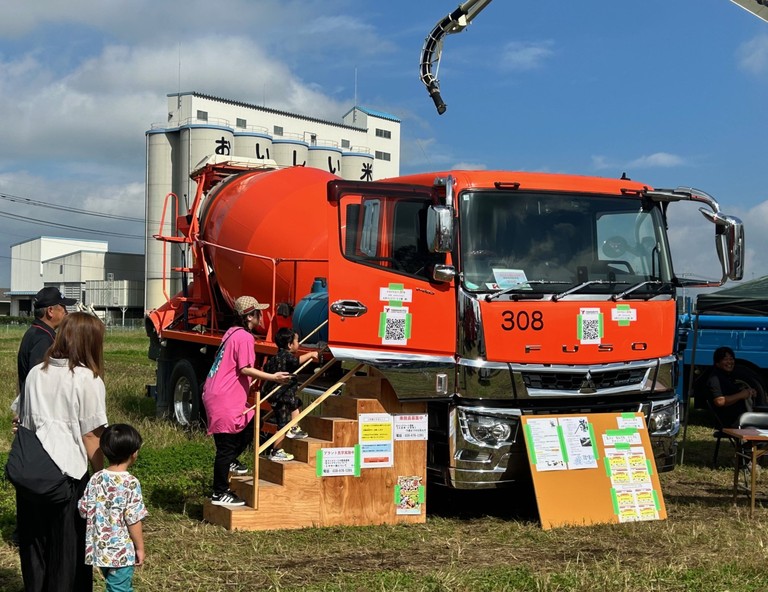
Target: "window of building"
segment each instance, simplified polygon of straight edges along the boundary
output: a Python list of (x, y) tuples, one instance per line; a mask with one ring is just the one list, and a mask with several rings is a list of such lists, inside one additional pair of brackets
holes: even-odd
[(278, 136), (282, 136), (283, 134), (283, 128), (284, 127), (275, 125), (273, 128), (273, 135)]
[(207, 122), (208, 120), (208, 112), (206, 111), (198, 110), (197, 113), (197, 120)]
[(64, 273), (64, 265), (62, 265), (64, 264), (60, 265), (60, 268), (59, 273), (62, 274)]
[(350, 140), (344, 139), (342, 139), (341, 142), (341, 147), (344, 148), (350, 148)]
[(375, 133), (376, 137), (391, 139), (391, 131), (382, 129), (376, 128)]
[(236, 118), (236, 127), (242, 128), (246, 128), (247, 124), (247, 123), (246, 119), (238, 118)]
[(390, 153), (379, 151), (375, 151), (375, 159), (389, 161), (391, 160), (391, 156)]

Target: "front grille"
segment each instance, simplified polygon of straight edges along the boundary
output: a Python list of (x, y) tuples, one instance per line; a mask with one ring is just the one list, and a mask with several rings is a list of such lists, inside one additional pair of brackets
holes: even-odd
[[(522, 376), (525, 386), (529, 389), (575, 391), (580, 389), (587, 377), (587, 372), (523, 372)], [(638, 369), (616, 370), (590, 374), (591, 380), (596, 390), (636, 385), (643, 381), (647, 371), (647, 367)]]

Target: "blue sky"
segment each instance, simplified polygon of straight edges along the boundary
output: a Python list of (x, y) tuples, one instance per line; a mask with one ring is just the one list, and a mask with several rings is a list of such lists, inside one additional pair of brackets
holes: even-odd
[[(145, 130), (164, 119), (167, 93), (192, 90), (338, 121), (355, 102), (402, 118), (402, 174), (451, 168), (515, 169), (609, 176), (627, 175), (657, 187), (693, 186), (713, 194), (724, 210), (745, 220), (748, 249), (746, 280), (768, 274), (768, 192), (764, 160), (766, 137), (764, 110), (768, 96), (768, 24), (727, 0), (647, 0), (633, 3), (599, 0), (545, 2), (496, 0), (462, 33), (447, 38), (438, 76), (448, 112), (439, 117), (418, 78), (419, 55), (426, 35), (440, 18), (457, 7), (457, 1), (266, 0), (182, 1), (114, 0), (107, 2), (38, 0), (16, 5), (13, 16), (0, 21), (0, 284), (9, 286), (10, 245), (42, 235), (108, 240), (112, 251), (143, 252), (143, 225), (135, 220), (144, 210)], [(670, 231), (677, 273), (718, 278), (712, 228), (691, 204), (684, 204), (671, 209)], [(74, 210), (84, 210), (124, 219), (83, 215)], [(46, 204), (72, 209), (67, 214)]]

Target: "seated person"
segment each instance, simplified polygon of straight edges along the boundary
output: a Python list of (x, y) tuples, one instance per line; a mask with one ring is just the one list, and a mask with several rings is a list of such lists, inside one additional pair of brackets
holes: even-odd
[(751, 410), (751, 401), (757, 394), (754, 388), (744, 387), (736, 383), (732, 375), (735, 365), (735, 354), (731, 348), (724, 346), (716, 349), (713, 355), (714, 366), (707, 380), (707, 394), (712, 409), (724, 428), (737, 428), (739, 424), (739, 419), (743, 413)]
[(536, 280), (537, 279), (569, 282), (574, 281), (576, 274), (572, 265), (574, 228), (571, 224), (559, 223), (546, 232), (544, 237), (534, 241), (525, 257), (515, 265), (525, 270), (528, 279)]

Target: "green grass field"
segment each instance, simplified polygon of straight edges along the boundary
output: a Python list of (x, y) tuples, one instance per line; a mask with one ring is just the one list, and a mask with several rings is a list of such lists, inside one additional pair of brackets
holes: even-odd
[[(145, 385), (154, 382), (154, 367), (146, 356), (146, 339), (142, 332), (109, 332), (106, 343), (108, 416), (111, 422), (130, 422), (142, 432), (145, 442), (134, 472), (141, 480), (151, 515), (145, 523), (147, 560), (135, 577), (136, 590), (169, 592), (274, 591), (453, 591), (500, 590), (541, 592), (590, 591), (660, 591), (755, 592), (768, 590), (768, 509), (759, 506), (753, 519), (749, 519), (747, 499), (743, 495), (735, 507), (731, 502), (730, 449), (723, 443), (719, 469), (708, 468), (714, 444), (710, 429), (700, 424), (689, 427), (685, 466), (660, 476), (669, 518), (660, 522), (540, 530), (528, 491), (446, 495), (428, 492), (429, 519), (424, 525), (318, 529), (264, 532), (230, 532), (202, 522), (202, 503), (209, 490), (214, 449), (211, 440), (201, 433), (186, 431), (154, 418), (153, 401), (145, 397)], [(14, 395), (16, 352), (23, 329), (0, 327), (0, 462), (4, 465), (11, 439), (9, 405)], [(8, 544), (15, 518), (13, 489), (4, 479), (0, 480), (0, 590), (12, 592), (23, 589), (16, 550)], [(758, 501), (766, 503), (766, 486), (763, 478)], [(702, 424), (702, 417), (694, 412), (692, 423)], [(99, 575), (96, 590), (104, 589)]]

